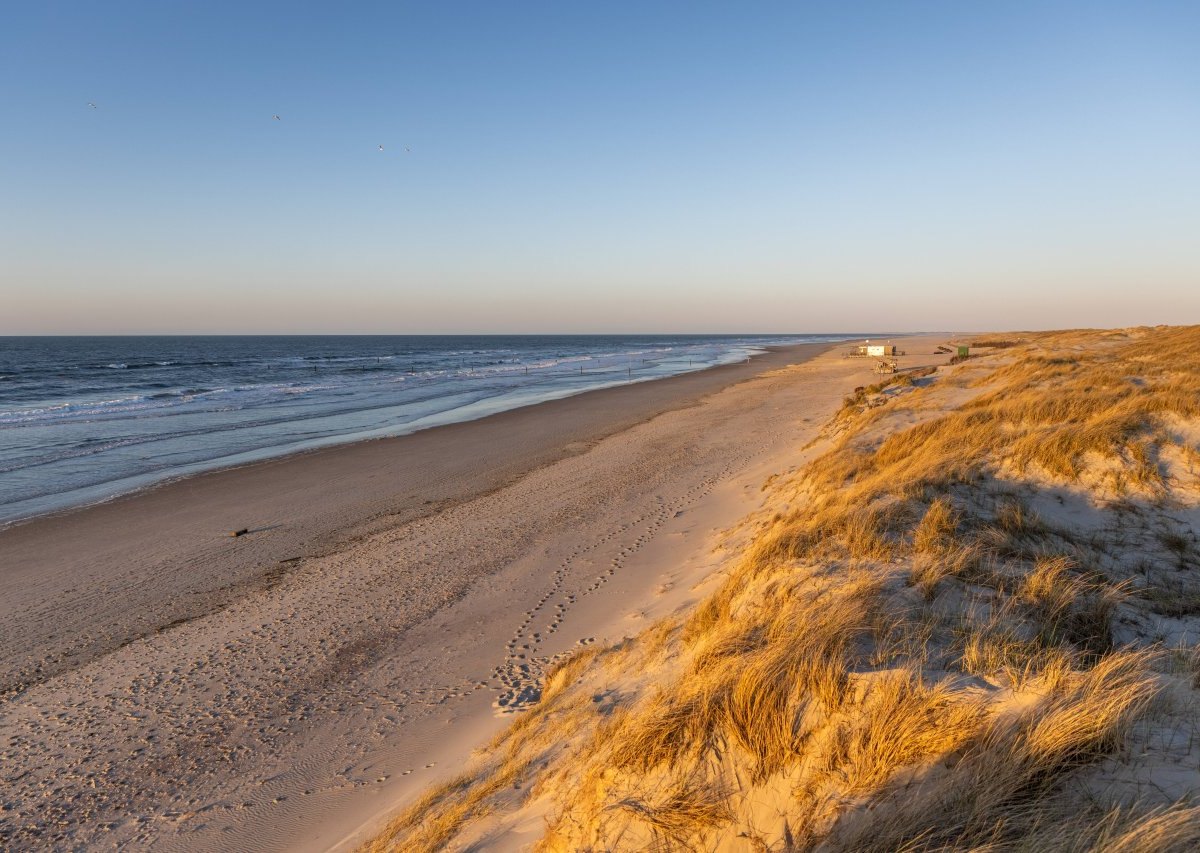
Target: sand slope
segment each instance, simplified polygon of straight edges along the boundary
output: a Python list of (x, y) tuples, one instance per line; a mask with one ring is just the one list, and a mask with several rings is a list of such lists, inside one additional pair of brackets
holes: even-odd
[(495, 738), (459, 777), (421, 794), (366, 849), (847, 851), (1191, 851), (1200, 847), (1200, 740), (1196, 737), (1200, 689), (1200, 545), (1200, 373), (1191, 355), (1200, 345), (1200, 327), (1036, 334), (948, 369), (896, 377), (850, 395), (810, 447), (796, 448), (765, 487), (766, 503), (733, 532), (700, 602), (654, 622), (633, 639), (580, 651), (547, 673), (540, 701)]
[[(580, 645), (612, 642), (696, 595), (693, 585), (712, 571), (718, 534), (760, 501), (759, 485), (869, 373), (866, 365), (833, 357), (777, 375), (726, 385), (810, 356), (824, 346), (765, 355), (759, 363), (593, 394), (440, 430), (195, 478), (136, 497), (0, 532), (0, 644), (5, 690), (0, 730), (5, 792), (0, 837), (8, 846), (129, 846), (157, 849), (323, 849), (365, 832), (421, 785), (457, 769), (470, 751), (505, 722), (504, 712), (536, 701), (544, 667)], [(256, 532), (235, 541), (222, 534), (248, 524)]]

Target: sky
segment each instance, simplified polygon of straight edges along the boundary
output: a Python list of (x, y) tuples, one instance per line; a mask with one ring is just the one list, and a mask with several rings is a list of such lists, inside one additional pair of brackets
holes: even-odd
[(882, 2), (390, 3), (62, 2), (6, 3), (0, 37), (0, 334), (786, 332), (1030, 329), (1200, 322), (1200, 4), (1193, 2)]

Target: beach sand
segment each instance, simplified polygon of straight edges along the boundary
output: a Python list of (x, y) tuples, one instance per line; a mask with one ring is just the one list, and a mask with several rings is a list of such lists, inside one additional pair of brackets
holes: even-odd
[[(536, 699), (542, 669), (579, 645), (616, 640), (701, 595), (723, 532), (758, 505), (763, 480), (786, 469), (853, 387), (874, 381), (869, 361), (841, 359), (841, 348), (820, 344), (779, 349), (742, 364), (590, 393), (404, 437), (360, 443), (182, 480), (94, 507), (29, 522), (0, 532), (0, 753), (3, 769), (0, 844), (7, 847), (305, 850), (346, 849), (369, 835), (416, 790), (450, 775), (518, 709)], [(933, 339), (907, 339), (905, 365), (932, 364)]]

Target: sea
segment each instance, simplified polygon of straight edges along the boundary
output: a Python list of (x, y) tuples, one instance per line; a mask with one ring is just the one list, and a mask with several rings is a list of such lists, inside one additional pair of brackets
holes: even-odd
[(407, 433), (613, 385), (647, 381), (740, 361), (774, 345), (846, 340), (850, 335), (780, 335), (348, 336), (0, 337), (0, 525), (118, 496), (171, 479), (339, 443)]

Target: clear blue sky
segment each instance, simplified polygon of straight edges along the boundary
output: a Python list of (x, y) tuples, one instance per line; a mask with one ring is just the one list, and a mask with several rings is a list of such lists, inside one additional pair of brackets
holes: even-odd
[(1036, 328), (1200, 321), (1200, 3), (1141, 2), (421, 3), (46, 2), (6, 4), (0, 35), (0, 333), (784, 331)]

